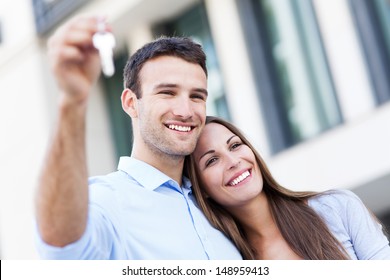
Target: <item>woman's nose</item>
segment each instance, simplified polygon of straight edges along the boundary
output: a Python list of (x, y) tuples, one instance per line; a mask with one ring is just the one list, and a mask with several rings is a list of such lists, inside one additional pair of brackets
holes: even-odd
[(236, 156), (230, 153), (230, 154), (227, 155), (227, 159), (228, 169), (232, 169), (237, 167), (240, 163), (240, 159)]

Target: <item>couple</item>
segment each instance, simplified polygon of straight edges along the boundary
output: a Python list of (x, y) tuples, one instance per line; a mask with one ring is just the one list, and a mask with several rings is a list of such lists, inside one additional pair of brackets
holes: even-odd
[(88, 178), (85, 141), (86, 112), (90, 93), (100, 73), (98, 53), (92, 46), (92, 36), (97, 30), (98, 17), (78, 17), (63, 25), (49, 40), (49, 51), (55, 76), (61, 92), (58, 121), (43, 169), (36, 200), (37, 220), (37, 246), (42, 258), (51, 259), (309, 259), (390, 259), (390, 247), (378, 221), (369, 212), (358, 198), (349, 191), (336, 191), (321, 193), (290, 191), (277, 184), (254, 148), (234, 126), (218, 118), (206, 117), (207, 79), (206, 58), (201, 47), (187, 38), (160, 38), (139, 49), (129, 60), (124, 70), (124, 90), (121, 97), (122, 107), (132, 120), (134, 139), (131, 157), (121, 157), (117, 171), (107, 175)]

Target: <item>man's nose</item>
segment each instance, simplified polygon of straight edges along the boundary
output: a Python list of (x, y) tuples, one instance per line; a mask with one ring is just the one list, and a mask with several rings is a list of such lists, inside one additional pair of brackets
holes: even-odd
[(188, 98), (183, 97), (179, 97), (176, 101), (173, 110), (173, 114), (177, 116), (179, 116), (184, 119), (188, 119), (192, 117), (193, 115), (193, 106), (191, 100)]

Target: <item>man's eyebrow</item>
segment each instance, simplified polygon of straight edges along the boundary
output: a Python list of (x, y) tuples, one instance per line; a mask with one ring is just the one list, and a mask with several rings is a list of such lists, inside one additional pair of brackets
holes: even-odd
[(195, 92), (197, 92), (205, 94), (207, 96), (208, 96), (208, 92), (207, 89), (201, 88), (196, 88), (192, 90)]
[(161, 84), (157, 84), (154, 88), (154, 89), (167, 88), (177, 88), (178, 86), (177, 84), (165, 83), (159, 83)]

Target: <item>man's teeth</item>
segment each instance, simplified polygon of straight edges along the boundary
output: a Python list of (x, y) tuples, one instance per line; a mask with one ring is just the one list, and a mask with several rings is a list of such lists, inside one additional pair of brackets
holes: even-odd
[(245, 171), (245, 172), (240, 175), (240, 176), (233, 180), (230, 184), (231, 186), (235, 186), (236, 185), (242, 181), (250, 175), (250, 172), (249, 171)]
[(187, 132), (191, 130), (191, 127), (189, 126), (185, 126), (173, 125), (169, 125), (168, 127), (173, 130), (181, 131), (183, 132)]

